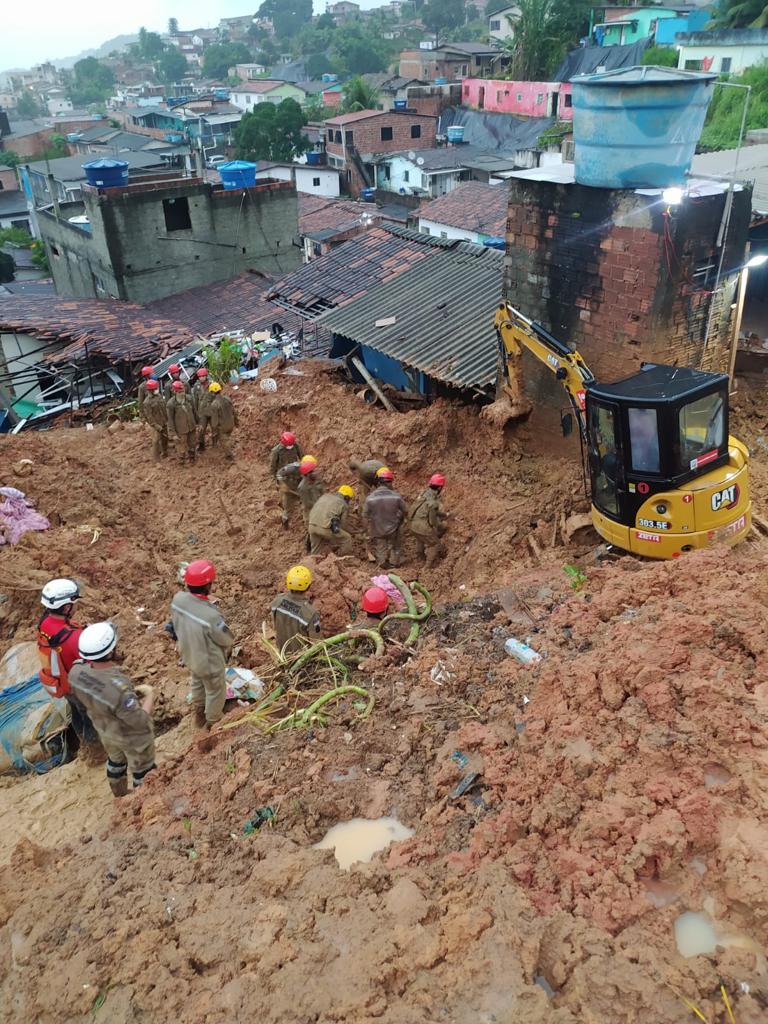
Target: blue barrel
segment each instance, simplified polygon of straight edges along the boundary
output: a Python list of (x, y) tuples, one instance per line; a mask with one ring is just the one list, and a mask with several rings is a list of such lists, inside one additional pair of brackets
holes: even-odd
[(306, 160), (307, 164), (312, 166), (316, 166), (320, 165), (321, 159), (321, 153), (313, 151), (307, 151), (306, 154)]
[(251, 187), (255, 186), (257, 167), (255, 163), (244, 161), (236, 160), (220, 164), (217, 169), (220, 175), (224, 190), (233, 190)]
[(407, 100), (394, 100), (394, 110), (401, 111), (407, 110)]
[(492, 248), (498, 250), (505, 251), (506, 247), (506, 243), (504, 238), (499, 236), (492, 236), (482, 240), (482, 245), (485, 247)]
[(446, 134), (449, 142), (454, 143), (462, 143), (464, 139), (464, 134), (465, 130), (464, 126), (452, 126), (447, 128)]
[(444, 85), (447, 83), (447, 79), (444, 77), (439, 77), (434, 79), (434, 84), (437, 85)]
[(714, 74), (684, 71), (671, 68), (647, 66), (624, 69), (573, 79), (573, 128), (575, 148), (575, 177), (579, 184), (604, 188), (660, 188), (684, 184), (702, 129), (713, 91)]
[(128, 185), (129, 164), (125, 161), (103, 158), (85, 163), (82, 166), (85, 171), (88, 184), (93, 186), (107, 188), (123, 186)]
[(361, 199), (366, 202), (372, 202), (375, 200), (376, 190), (375, 188), (363, 188), (360, 193)]
[(183, 140), (183, 134), (176, 132), (167, 132), (164, 137), (166, 142), (173, 143), (181, 143)]

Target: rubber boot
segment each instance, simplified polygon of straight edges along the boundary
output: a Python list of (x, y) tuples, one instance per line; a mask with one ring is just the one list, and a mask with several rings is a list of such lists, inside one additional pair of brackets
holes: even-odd
[(194, 726), (199, 729), (205, 728), (207, 724), (205, 713), (205, 709), (200, 707), (196, 707), (193, 714)]
[(119, 778), (108, 780), (110, 788), (114, 797), (118, 798), (126, 796), (128, 793), (128, 779), (126, 775)]

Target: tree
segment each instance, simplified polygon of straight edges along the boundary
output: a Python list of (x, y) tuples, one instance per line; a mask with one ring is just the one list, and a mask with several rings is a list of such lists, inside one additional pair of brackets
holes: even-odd
[(170, 84), (180, 81), (188, 72), (188, 65), (184, 55), (176, 46), (168, 46), (164, 50), (155, 66), (158, 75), (162, 82)]
[(377, 109), (379, 101), (378, 91), (363, 80), (359, 75), (349, 80), (344, 86), (341, 113), (350, 113), (362, 110)]
[(0, 166), (16, 167), (21, 163), (21, 159), (18, 154), (11, 150), (2, 150), (0, 153)]
[(234, 132), (237, 159), (254, 160), (288, 161), (309, 148), (310, 142), (302, 132), (305, 121), (304, 113), (296, 100), (286, 99), (277, 105), (267, 102), (259, 103), (252, 112), (244, 115)]
[(139, 58), (148, 62), (158, 59), (163, 52), (164, 46), (161, 36), (157, 33), (148, 31), (145, 27), (140, 27), (138, 35), (138, 42), (131, 47)]
[(74, 73), (74, 79), (69, 89), (69, 96), (73, 103), (80, 106), (104, 101), (111, 93), (114, 82), (114, 76), (111, 69), (101, 63), (95, 57), (87, 57), (76, 62), (73, 69)]
[(179, 31), (179, 26), (178, 19), (174, 17), (170, 17), (168, 20), (168, 33), (171, 37), (178, 35)]
[[(699, 144), (701, 150), (708, 151), (734, 148), (739, 144), (741, 123), (744, 105), (745, 90), (741, 89), (722, 88), (714, 91)], [(748, 106), (745, 130), (762, 128), (768, 125), (768, 64), (762, 64), (748, 69), (739, 77), (728, 79), (738, 84), (750, 86), (752, 90)]]
[(315, 23), (315, 27), (319, 29), (327, 29), (332, 30), (336, 28), (336, 22), (332, 15), (326, 11), (318, 17)]
[(324, 74), (339, 74), (341, 70), (339, 66), (332, 61), (323, 53), (319, 53), (310, 55), (303, 59), (308, 80), (317, 80)]
[(678, 55), (676, 50), (672, 47), (652, 46), (647, 49), (643, 55), (641, 61), (641, 65), (654, 66), (663, 66), (676, 68), (678, 65)]
[(15, 272), (15, 263), (13, 258), (10, 254), (0, 251), (0, 284), (13, 281)]
[(391, 58), (391, 50), (388, 46), (387, 41), (369, 32), (359, 23), (338, 25), (333, 41), (331, 56), (341, 67), (344, 73), (352, 75), (385, 71)]
[(714, 10), (712, 20), (707, 27), (738, 28), (763, 28), (768, 27), (768, 4), (763, 0), (721, 0)]
[(466, 20), (466, 12), (464, 0), (426, 0), (421, 15), (421, 19), (426, 29), (435, 36), (435, 44), (439, 45), (441, 32), (464, 24)]
[(509, 79), (525, 81), (545, 81), (569, 49), (573, 48), (588, 29), (588, 0), (571, 0), (567, 5), (554, 0), (515, 0), (519, 13), (506, 16), (514, 30), (513, 39), (503, 41), (503, 48), (512, 58), (507, 75)]
[(35, 97), (31, 92), (25, 91), (19, 98), (16, 105), (16, 112), (20, 117), (29, 118), (33, 118), (41, 114), (41, 107)]
[(203, 62), (203, 72), (206, 77), (221, 79), (226, 78), (229, 68), (239, 63), (251, 63), (251, 53), (247, 45), (241, 42), (235, 43), (223, 43), (213, 44), (205, 50)]
[(300, 31), (303, 27), (311, 22), (312, 14), (312, 0), (264, 0), (258, 11), (258, 16), (271, 19), (276, 36), (283, 40), (289, 40)]

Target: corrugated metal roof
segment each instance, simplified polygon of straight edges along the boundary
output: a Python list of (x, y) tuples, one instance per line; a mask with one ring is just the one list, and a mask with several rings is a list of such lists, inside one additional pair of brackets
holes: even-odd
[(768, 215), (768, 144), (746, 146), (739, 150), (733, 149), (694, 155), (691, 171), (693, 175), (714, 176), (729, 179), (733, 173), (734, 166), (737, 166), (737, 181), (754, 181), (752, 204), (753, 210), (763, 215)]
[[(367, 294), (320, 318), (320, 324), (336, 333), (384, 354), (409, 367), (457, 387), (487, 387), (496, 380), (497, 345), (493, 312), (501, 299), (504, 253), (464, 242), (454, 248), (435, 252), (430, 258), (406, 270), (393, 280), (372, 288)], [(394, 317), (396, 323), (378, 328), (376, 322)]]

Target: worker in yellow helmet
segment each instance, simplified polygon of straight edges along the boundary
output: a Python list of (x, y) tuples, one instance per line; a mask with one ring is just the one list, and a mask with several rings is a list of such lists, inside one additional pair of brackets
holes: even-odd
[(312, 554), (318, 554), (327, 549), (333, 550), (342, 555), (350, 554), (353, 548), (352, 537), (346, 528), (350, 503), (354, 496), (354, 488), (343, 484), (336, 493), (324, 494), (317, 499), (309, 514), (308, 529)]
[(301, 642), (298, 638), (303, 637), (314, 643), (321, 635), (320, 615), (308, 598), (308, 592), (313, 579), (310, 569), (303, 565), (296, 565), (288, 570), (285, 581), (287, 592), (279, 594), (271, 604), (271, 611), (277, 646), (280, 650), (290, 654), (301, 649)]
[(232, 434), (235, 427), (239, 425), (237, 412), (230, 398), (224, 394), (220, 383), (214, 382), (207, 387), (211, 397), (207, 412), (211, 429), (212, 447), (220, 446), (223, 450), (226, 458), (230, 460), (235, 459), (232, 450)]

